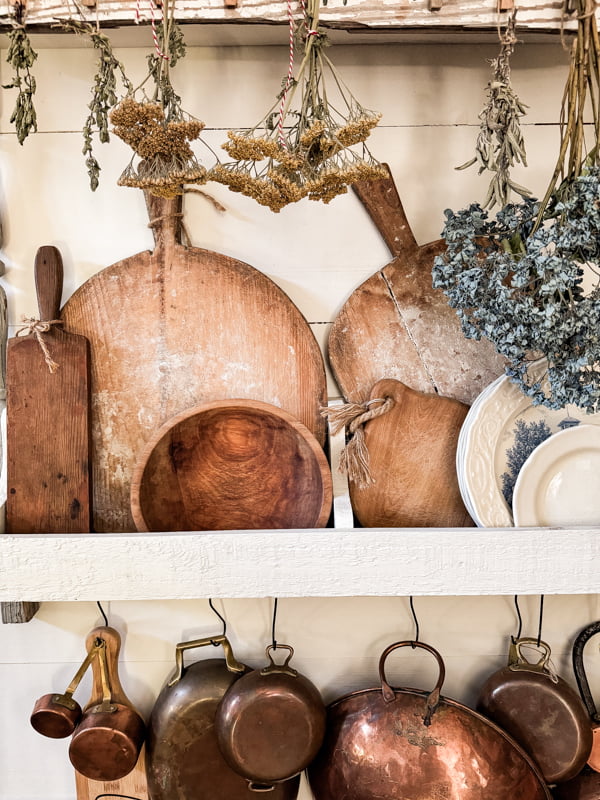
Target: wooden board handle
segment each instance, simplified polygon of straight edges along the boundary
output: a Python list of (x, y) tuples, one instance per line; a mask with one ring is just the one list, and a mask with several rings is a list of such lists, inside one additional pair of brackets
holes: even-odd
[(161, 198), (144, 191), (149, 218), (149, 226), (152, 230), (155, 242), (155, 250), (160, 251), (171, 247), (176, 244), (181, 244), (182, 220), (183, 216), (182, 211), (183, 204), (181, 195), (171, 198)]
[(356, 182), (352, 186), (354, 191), (369, 214), (394, 257), (415, 250), (418, 246), (405, 214), (395, 183), (388, 165), (382, 164), (388, 173), (389, 177), (380, 179)]
[[(107, 665), (108, 681), (111, 691), (111, 698), (113, 702), (135, 708), (125, 694), (120, 682), (118, 671), (118, 660), (121, 644), (121, 638), (119, 632), (112, 627), (98, 626), (89, 633), (86, 639), (86, 650), (90, 651), (98, 638), (102, 639), (106, 645), (105, 649)], [(103, 697), (99, 659), (92, 660), (93, 685), (91, 697), (84, 710), (101, 702)]]
[(61, 255), (58, 249), (53, 246), (41, 246), (37, 252), (34, 265), (35, 275), (35, 282), (40, 318), (43, 322), (58, 319), (62, 294), (63, 282), (63, 265)]

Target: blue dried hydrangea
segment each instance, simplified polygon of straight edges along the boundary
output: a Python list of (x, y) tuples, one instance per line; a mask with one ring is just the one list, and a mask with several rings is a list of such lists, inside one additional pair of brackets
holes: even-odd
[[(445, 211), (446, 221), (442, 235), (447, 245), (446, 252), (435, 258), (432, 273), (434, 288), (442, 289), (459, 316), (465, 336), (473, 339), (488, 338), (507, 361), (506, 374), (536, 403), (552, 408), (573, 404), (592, 412), (600, 411), (600, 168), (594, 167), (570, 183), (549, 205), (541, 226), (535, 227), (539, 204), (534, 198), (518, 204), (508, 204), (493, 218), (477, 203), (456, 213), (450, 210)], [(545, 387), (528, 376), (528, 365), (544, 355), (548, 363)], [(593, 288), (584, 295), (582, 286), (584, 264), (598, 275)]]

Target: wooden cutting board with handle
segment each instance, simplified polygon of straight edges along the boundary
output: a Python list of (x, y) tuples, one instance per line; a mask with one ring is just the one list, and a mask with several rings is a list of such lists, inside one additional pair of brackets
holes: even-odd
[(364, 427), (365, 444), (369, 454), (369, 470), (374, 483), (359, 489), (353, 482), (349, 482), (350, 498), (355, 515), (364, 527), (460, 527), (473, 525), (461, 497), (455, 466), (455, 456), (459, 432), (469, 407), (456, 400), (416, 391), (393, 379), (383, 379), (373, 386), (370, 400), (391, 399), (391, 407), (385, 413), (368, 421)]
[(333, 324), (328, 341), (328, 356), (336, 380), (346, 400), (360, 403), (367, 399), (374, 384), (382, 378), (394, 378), (419, 391), (439, 394), (469, 404), (480, 391), (503, 372), (504, 362), (489, 342), (469, 340), (464, 337), (455, 311), (449, 305), (443, 292), (432, 288), (431, 274), (434, 257), (445, 250), (445, 241), (439, 240), (419, 246), (414, 238), (391, 174), (387, 179), (355, 183), (353, 188), (383, 237), (394, 258), (356, 289), (342, 307)]
[[(89, 463), (89, 357), (87, 339), (52, 324), (49, 330), (9, 339), (7, 351), (7, 485), (6, 530), (11, 534), (34, 533), (78, 533), (91, 531)], [(35, 260), (35, 280), (41, 322), (58, 320), (62, 289), (63, 269), (60, 253), (54, 246), (39, 247)]]
[(80, 287), (66, 303), (61, 313), (67, 327), (89, 339), (92, 353), (92, 422), (95, 531), (135, 531), (130, 508), (130, 485), (135, 461), (149, 437), (166, 421), (186, 409), (207, 402), (230, 398), (245, 398), (271, 403), (292, 414), (313, 433), (322, 446), (325, 436), (325, 423), (319, 409), (326, 404), (326, 381), (322, 354), (308, 323), (287, 295), (266, 276), (247, 264), (220, 254), (181, 244), (181, 201), (146, 197), (155, 241), (155, 250), (138, 253), (99, 272)]
[[(136, 766), (129, 774), (118, 780), (110, 781), (98, 781), (87, 778), (75, 770), (75, 777), (77, 800), (95, 800), (101, 797), (107, 800), (121, 796), (143, 800), (149, 800), (145, 770), (145, 747), (142, 747)], [(115, 628), (100, 626), (89, 633), (86, 641), (88, 652), (96, 636), (100, 636), (106, 643), (106, 657), (111, 686), (111, 695), (113, 702), (135, 708), (124, 691), (119, 676), (118, 661), (121, 644), (121, 636)], [(102, 701), (102, 688), (101, 675), (97, 658), (92, 662), (93, 684), (91, 696), (85, 707), (86, 709)]]

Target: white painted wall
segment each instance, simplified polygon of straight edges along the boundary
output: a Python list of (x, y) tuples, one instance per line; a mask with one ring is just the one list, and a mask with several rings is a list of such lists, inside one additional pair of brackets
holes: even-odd
[[(2, 280), (8, 294), (12, 332), (23, 314), (36, 314), (32, 267), (37, 246), (50, 243), (60, 247), (65, 263), (65, 298), (88, 277), (116, 260), (152, 245), (140, 192), (116, 187), (116, 180), (130, 155), (119, 139), (96, 149), (103, 169), (99, 191), (90, 193), (82, 159), (80, 129), (85, 116), (95, 57), (90, 48), (41, 50), (37, 64), (39, 133), (19, 146), (9, 123), (13, 98), (7, 91), (1, 94), (0, 210), (4, 227), (6, 275)], [(383, 112), (383, 121), (372, 137), (372, 152), (391, 166), (416, 237), (422, 243), (440, 236), (443, 211), (483, 197), (487, 183), (472, 170), (457, 173), (452, 168), (470, 157), (477, 132), (477, 118), (496, 45), (343, 45), (329, 52), (349, 85), (365, 105)], [(207, 187), (228, 209), (224, 214), (196, 195), (186, 201), (186, 223), (195, 244), (240, 258), (263, 270), (287, 292), (310, 321), (320, 342), (325, 343), (328, 327), (348, 293), (389, 259), (387, 249), (357, 200), (351, 193), (326, 206), (306, 201), (275, 214), (218, 185)], [(0, 800), (73, 800), (74, 784), (65, 741), (44, 739), (31, 729), (27, 720), (35, 699), (46, 692), (64, 689), (83, 656), (85, 635), (101, 620), (94, 602), (45, 603), (29, 625), (0, 626)], [(377, 659), (387, 643), (414, 635), (407, 597), (310, 598), (281, 600), (276, 637), (296, 647), (295, 665), (320, 686), (327, 701), (347, 690), (375, 685)], [(207, 139), (217, 148), (228, 128), (256, 123), (271, 103), (287, 64), (287, 52), (279, 47), (192, 48), (173, 74), (189, 111), (207, 122)], [(446, 695), (471, 703), (483, 678), (505, 662), (508, 635), (517, 629), (511, 597), (420, 597), (415, 599), (423, 639), (440, 650), (447, 663)], [(198, 573), (198, 601), (104, 602), (110, 621), (123, 634), (122, 681), (131, 698), (146, 715), (172, 665), (176, 642), (218, 632), (221, 626), (208, 607)], [(513, 62), (514, 84), (530, 108), (526, 131), (530, 168), (514, 176), (540, 194), (552, 169), (556, 152), (558, 108), (566, 72), (566, 56), (559, 44), (519, 46)], [(579, 630), (600, 615), (598, 596), (555, 596), (546, 598), (543, 634), (553, 649), (555, 667), (570, 681), (570, 644)], [(218, 600), (237, 657), (260, 666), (270, 637), (271, 599)], [(429, 657), (411, 653), (398, 654), (392, 667), (394, 683), (427, 688), (434, 675)], [(538, 597), (521, 598), (525, 635), (537, 634)], [(142, 75), (147, 50), (127, 49), (118, 52), (131, 74)], [(590, 677), (600, 702), (600, 658), (595, 643), (588, 654)], [(47, 563), (47, 570), (69, 570), (69, 552), (61, 563)], [(0, 79), (10, 81), (3, 50)], [(330, 396), (339, 394), (330, 380)]]

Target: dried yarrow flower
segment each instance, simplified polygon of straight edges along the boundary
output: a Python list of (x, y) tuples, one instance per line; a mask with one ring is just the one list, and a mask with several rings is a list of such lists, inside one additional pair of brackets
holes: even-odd
[[(199, 162), (189, 142), (198, 140), (205, 125), (182, 110), (180, 97), (175, 92), (171, 83), (169, 70), (185, 55), (185, 44), (180, 30), (173, 20), (174, 6), (172, 0), (163, 0), (163, 22), (156, 26), (156, 52), (148, 56), (148, 73), (140, 86), (131, 92), (112, 110), (111, 117), (115, 134), (129, 145), (134, 152), (131, 160), (118, 180), (119, 185), (142, 188), (157, 196), (172, 197), (183, 193), (183, 184), (201, 184), (207, 181), (207, 170)], [(142, 89), (148, 80), (155, 86), (153, 96), (149, 98)]]
[[(381, 115), (363, 108), (344, 84), (324, 50), (328, 42), (322, 31), (318, 28), (319, 0), (307, 0), (305, 17), (297, 24), (291, 17), (289, 23), (304, 46), (304, 56), (295, 79), (289, 71), (276, 103), (253, 129), (228, 131), (228, 141), (221, 146), (234, 161), (214, 167), (209, 177), (226, 185), (232, 190), (246, 195), (277, 212), (286, 205), (307, 197), (327, 203), (336, 196), (347, 192), (348, 185), (355, 181), (385, 177), (387, 173), (372, 156), (365, 143), (372, 130), (380, 120)], [(326, 75), (333, 77), (333, 91), (326, 91)], [(335, 108), (329, 101), (335, 96)]]

